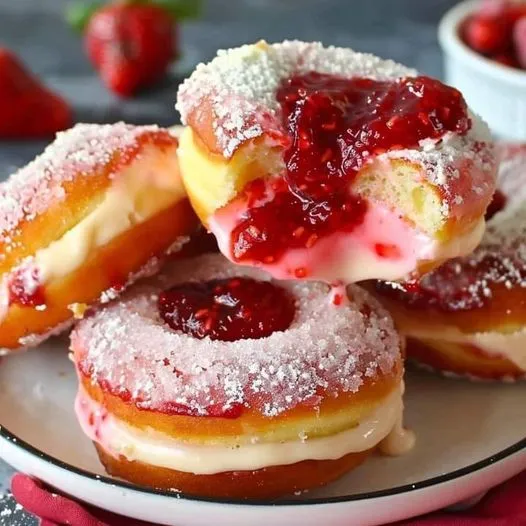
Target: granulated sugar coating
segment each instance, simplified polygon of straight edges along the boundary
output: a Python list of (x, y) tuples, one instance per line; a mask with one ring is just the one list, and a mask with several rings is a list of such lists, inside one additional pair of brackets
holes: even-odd
[(55, 141), (36, 159), (15, 173), (5, 182), (0, 184), (0, 242), (8, 246), (11, 239), (22, 222), (28, 222), (43, 214), (53, 205), (66, 199), (67, 185), (81, 178), (90, 177), (104, 170), (110, 180), (125, 165), (131, 161), (144, 145), (153, 143), (157, 145), (174, 145), (174, 140), (167, 130), (162, 130), (156, 126), (134, 126), (121, 123), (111, 125), (79, 124), (67, 131), (59, 133)]
[[(297, 41), (287, 41), (270, 45), (264, 42), (219, 52), (217, 57), (208, 64), (201, 64), (179, 89), (177, 107), (184, 123), (208, 122), (211, 118), (216, 144), (225, 158), (230, 158), (243, 143), (265, 134), (273, 144), (287, 144), (287, 139), (277, 95), (283, 82), (296, 75), (313, 72), (348, 78), (368, 78), (381, 81), (397, 80), (416, 76), (416, 71), (389, 60), (383, 60), (375, 56), (337, 47), (324, 47), (319, 43), (308, 43)], [(463, 203), (454, 197), (465, 194), (466, 187), (479, 196), (484, 196), (493, 189), (493, 178), (495, 162), (488, 128), (478, 117), (470, 113), (471, 127), (466, 134), (446, 133), (441, 139), (422, 139), (418, 147), (410, 149), (391, 148), (384, 154), (369, 152), (369, 162), (378, 157), (406, 159), (422, 166), (422, 177), (440, 188), (443, 195), (443, 215), (454, 217), (463, 213)]]
[(267, 416), (275, 416), (302, 403), (319, 404), (321, 395), (336, 396), (343, 392), (357, 392), (366, 380), (395, 373), (400, 363), (400, 340), (386, 311), (362, 289), (354, 286), (349, 287), (352, 303), (337, 308), (330, 301), (328, 286), (317, 283), (278, 282), (297, 299), (296, 316), (289, 329), (260, 339), (229, 342), (196, 339), (172, 329), (162, 321), (157, 306), (159, 292), (179, 283), (243, 276), (269, 281), (269, 276), (258, 270), (235, 266), (219, 255), (207, 255), (175, 263), (153, 282), (138, 288), (124, 296), (121, 301), (82, 321), (73, 332), (72, 345), (79, 371), (94, 383), (140, 408), (180, 414), (225, 416), (233, 408), (242, 406), (251, 408)]

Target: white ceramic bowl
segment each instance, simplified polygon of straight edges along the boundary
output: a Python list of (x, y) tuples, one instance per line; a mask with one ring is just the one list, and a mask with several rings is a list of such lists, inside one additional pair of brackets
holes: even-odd
[(446, 13), (439, 25), (439, 40), (445, 56), (445, 72), (446, 82), (461, 91), (472, 110), (483, 118), (498, 137), (515, 140), (526, 140), (526, 72), (502, 65), (486, 58), (470, 49), (459, 37), (459, 27), (469, 14), (476, 10), (479, 0), (470, 0), (459, 4)]

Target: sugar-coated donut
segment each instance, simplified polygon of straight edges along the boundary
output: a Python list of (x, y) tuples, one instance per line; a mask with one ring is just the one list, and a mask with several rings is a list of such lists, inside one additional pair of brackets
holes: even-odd
[(272, 498), (328, 483), (363, 461), (379, 444), (390, 454), (399, 454), (412, 445), (412, 437), (401, 428), (403, 368), (399, 337), (388, 314), (370, 294), (355, 286), (348, 287), (349, 301), (336, 306), (330, 299), (328, 285), (293, 281), (276, 282), (260, 270), (235, 266), (218, 254), (211, 254), (171, 263), (158, 277), (124, 294), (121, 300), (80, 321), (71, 335), (71, 346), (80, 382), (76, 408), (81, 427), (94, 442), (108, 473), (142, 485), (175, 489), (192, 495), (239, 498)]
[(172, 133), (154, 126), (133, 126), (119, 123), (112, 125), (80, 124), (58, 136), (44, 153), (0, 185), (0, 350), (7, 352), (35, 345), (68, 325), (74, 316), (81, 316), (90, 305), (109, 300), (138, 277), (155, 271), (162, 255), (179, 249), (187, 234), (196, 229), (197, 221), (188, 200), (180, 177), (176, 152), (178, 141)]
[(408, 337), (407, 352), (409, 357), (440, 371), (476, 378), (491, 379), (513, 379), (526, 376), (526, 146), (502, 144), (500, 148), (502, 159), (499, 175), (498, 189), (488, 211), (488, 227), (481, 244), (472, 255), (450, 261), (413, 284), (377, 283), (376, 288), (382, 300), (392, 313), (400, 329)]
[(264, 42), (220, 52), (209, 64), (201, 64), (179, 89), (177, 107), (187, 128), (182, 135), (180, 147), (181, 170), (189, 196), (200, 218), (216, 236), (222, 253), (236, 263), (263, 267), (277, 278), (353, 282), (374, 278), (397, 280), (426, 271), (447, 259), (471, 252), (480, 241), (484, 228), (483, 216), (495, 188), (496, 161), (488, 129), (468, 108), (459, 91), (393, 62), (345, 49), (294, 41), (270, 45)]

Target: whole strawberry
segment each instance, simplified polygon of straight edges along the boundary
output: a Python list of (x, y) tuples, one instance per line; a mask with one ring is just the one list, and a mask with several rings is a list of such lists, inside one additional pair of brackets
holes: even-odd
[(178, 56), (177, 39), (177, 22), (189, 16), (195, 16), (197, 2), (193, 0), (154, 0), (113, 2), (105, 5), (97, 5), (84, 8), (75, 7), (71, 16), (76, 25), (83, 27), (85, 48), (91, 62), (108, 88), (120, 96), (129, 97), (141, 89), (156, 83), (165, 75), (172, 61)]
[(4, 48), (0, 48), (0, 139), (29, 139), (51, 137), (57, 132), (70, 127), (72, 123), (72, 113), (69, 105), (65, 100), (45, 87), (22, 63), (12, 52)]

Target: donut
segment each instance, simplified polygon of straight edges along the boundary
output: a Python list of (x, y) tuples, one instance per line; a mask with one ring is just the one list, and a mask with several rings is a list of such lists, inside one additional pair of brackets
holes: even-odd
[(160, 275), (124, 294), (121, 299), (79, 322), (71, 334), (71, 347), (80, 385), (75, 408), (82, 429), (93, 442), (108, 473), (147, 487), (171, 489), (198, 496), (247, 499), (274, 498), (326, 484), (358, 465), (379, 445), (387, 454), (400, 454), (412, 446), (413, 436), (402, 428), (402, 368), (401, 341), (388, 314), (370, 294), (351, 284), (348, 289), (349, 300), (337, 306), (330, 301), (329, 286), (318, 282), (275, 281), (263, 270), (233, 265), (220, 254), (209, 254), (170, 263)]
[(495, 189), (496, 160), (487, 125), (469, 111), (459, 91), (393, 62), (346, 49), (294, 41), (269, 45), (265, 42), (220, 52), (210, 63), (200, 65), (179, 89), (176, 106), (187, 128), (182, 134), (179, 151), (182, 177), (196, 212), (218, 240), (221, 253), (237, 264), (261, 267), (279, 279), (304, 279), (349, 283), (369, 279), (397, 280), (422, 273), (450, 258), (464, 255), (475, 249), (484, 231), (484, 213)]
[(79, 317), (92, 305), (112, 299), (131, 282), (154, 271), (165, 253), (176, 252), (189, 234), (197, 228), (198, 221), (190, 206), (180, 177), (176, 152), (178, 143), (174, 135), (155, 126), (134, 126), (118, 123), (111, 125), (79, 124), (65, 132), (58, 134), (55, 141), (41, 155), (0, 184), (0, 349), (5, 353), (34, 346), (69, 326), (74, 317)]
[(407, 337), (407, 352), (409, 357), (420, 363), (449, 375), (459, 375), (473, 378), (510, 380), (525, 377), (526, 371), (526, 146), (504, 144), (499, 147), (502, 159), (499, 172), (498, 189), (488, 210), (488, 227), (481, 244), (472, 255), (452, 260), (417, 281), (405, 284), (380, 282), (375, 285), (376, 291), (395, 319), (400, 329)]

